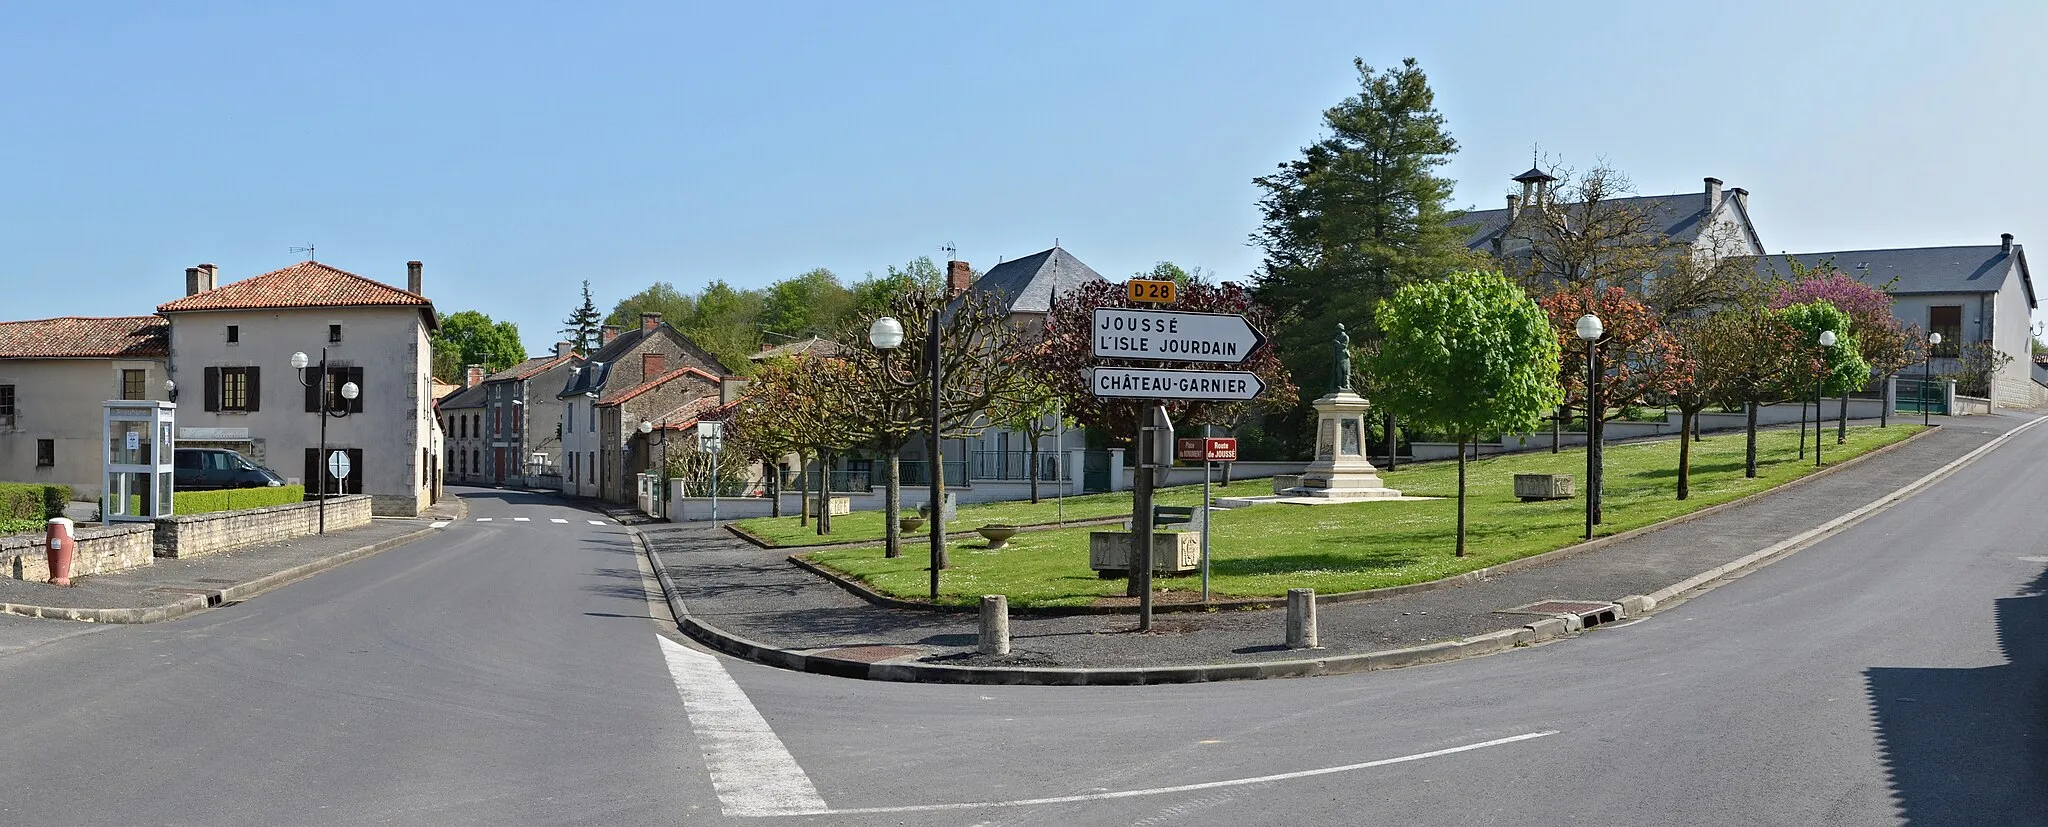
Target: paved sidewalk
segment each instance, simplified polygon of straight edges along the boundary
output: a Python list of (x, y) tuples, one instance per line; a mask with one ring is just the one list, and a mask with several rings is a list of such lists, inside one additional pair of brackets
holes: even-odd
[(409, 541), (429, 530), (431, 521), (458, 517), (462, 512), (460, 502), (451, 497), (416, 519), (376, 519), (367, 526), (187, 559), (156, 558), (151, 565), (125, 571), (79, 578), (68, 588), (0, 577), (0, 613), (50, 619), (124, 623), (161, 621), (214, 605), (241, 600), (300, 578)]
[(1284, 649), (1284, 611), (1266, 610), (1158, 614), (1151, 634), (1136, 634), (1133, 615), (1049, 617), (1011, 616), (1013, 655), (998, 659), (974, 654), (978, 623), (974, 614), (877, 607), (786, 561), (792, 550), (764, 550), (702, 525), (654, 523), (640, 528), (688, 614), (707, 626), (782, 652), (859, 660), (950, 665), (1111, 669), (1254, 663), (1358, 655), (1494, 633), (1542, 619), (1503, 611), (1550, 598), (1616, 602), (1627, 595), (1647, 595), (1726, 564), (1870, 503), (2006, 433), (2033, 417), (1998, 415), (1948, 419), (1938, 431), (1861, 460), (1849, 471), (1828, 475), (1687, 521), (1485, 580), (1426, 592), (1318, 606), (1321, 649), (1309, 652)]

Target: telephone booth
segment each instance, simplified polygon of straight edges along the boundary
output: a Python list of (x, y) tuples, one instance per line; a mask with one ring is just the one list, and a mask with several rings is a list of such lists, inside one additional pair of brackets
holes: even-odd
[(175, 403), (143, 400), (120, 400), (103, 403), (104, 416), (102, 520), (106, 522), (139, 522), (173, 514)]

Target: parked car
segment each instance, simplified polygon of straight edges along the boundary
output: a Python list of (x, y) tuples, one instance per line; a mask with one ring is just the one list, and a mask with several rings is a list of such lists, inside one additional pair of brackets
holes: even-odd
[(285, 480), (271, 469), (254, 464), (235, 451), (222, 449), (177, 448), (174, 459), (174, 488), (178, 490), (196, 490), (284, 486)]

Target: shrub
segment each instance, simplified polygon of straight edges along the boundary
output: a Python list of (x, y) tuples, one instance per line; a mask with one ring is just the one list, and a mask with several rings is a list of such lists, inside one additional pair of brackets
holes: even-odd
[(45, 531), (45, 521), (38, 519), (0, 518), (0, 535), (31, 533), (39, 533)]
[(61, 516), (71, 499), (72, 493), (69, 486), (28, 483), (0, 483), (0, 519), (44, 519)]
[(174, 493), (174, 513), (182, 515), (257, 508), (297, 503), (305, 499), (304, 486), (283, 486), (209, 491), (190, 491)]

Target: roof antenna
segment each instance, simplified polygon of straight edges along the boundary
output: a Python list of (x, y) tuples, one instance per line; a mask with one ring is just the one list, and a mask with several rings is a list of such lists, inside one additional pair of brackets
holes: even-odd
[(957, 259), (957, 248), (954, 243), (949, 241), (941, 246), (939, 249), (947, 254), (949, 262)]
[(289, 248), (288, 252), (295, 253), (306, 253), (309, 261), (317, 261), (316, 250), (315, 246), (311, 243), (302, 247), (293, 247)]

